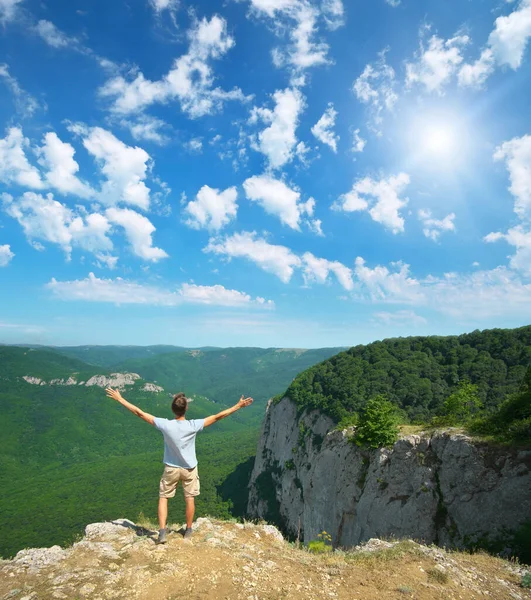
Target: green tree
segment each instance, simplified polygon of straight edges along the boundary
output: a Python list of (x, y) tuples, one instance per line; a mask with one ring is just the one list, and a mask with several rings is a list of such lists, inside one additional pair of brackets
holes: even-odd
[(389, 446), (393, 444), (397, 439), (398, 435), (398, 414), (395, 406), (382, 395), (378, 395), (368, 401), (364, 411), (361, 416), (355, 439), (356, 443), (360, 446), (368, 446), (374, 448)]
[(482, 407), (482, 403), (479, 396), (478, 390), (478, 386), (466, 381), (461, 381), (456, 391), (449, 396), (445, 401), (443, 405), (444, 415), (444, 423), (448, 425), (453, 425), (466, 424)]

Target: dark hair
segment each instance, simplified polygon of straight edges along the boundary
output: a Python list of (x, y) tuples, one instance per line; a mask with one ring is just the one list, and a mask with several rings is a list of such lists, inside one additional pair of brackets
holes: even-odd
[(172, 404), (171, 408), (176, 417), (182, 417), (186, 412), (188, 404), (188, 401), (184, 393), (185, 392), (180, 392), (174, 395)]

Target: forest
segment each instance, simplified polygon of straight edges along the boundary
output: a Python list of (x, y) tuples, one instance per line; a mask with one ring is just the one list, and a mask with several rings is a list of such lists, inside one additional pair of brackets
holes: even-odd
[(436, 336), (387, 339), (362, 346), (356, 346), (310, 368), (296, 377), (283, 395), (277, 396), (277, 400), (286, 395), (295, 402), (300, 410), (317, 408), (327, 414), (337, 422), (363, 410), (368, 401), (376, 396), (383, 396), (401, 411), (404, 422), (426, 423), (442, 413), (445, 401), (464, 381), (474, 385), (483, 408), (487, 413), (495, 411), (508, 396), (519, 391), (527, 369), (531, 364), (531, 326), (509, 330), (495, 329), (475, 332), (458, 336)]

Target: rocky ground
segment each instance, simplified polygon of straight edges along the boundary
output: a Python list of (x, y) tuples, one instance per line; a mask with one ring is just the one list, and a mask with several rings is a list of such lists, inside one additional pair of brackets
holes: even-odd
[(198, 519), (191, 542), (184, 540), (177, 527), (173, 528), (166, 545), (158, 546), (154, 543), (155, 533), (123, 519), (109, 523), (98, 523), (87, 526), (84, 538), (66, 550), (59, 547), (23, 550), (12, 560), (0, 561), (0, 598), (20, 600), (77, 599), (202, 599), (275, 600), (286, 598), (297, 600), (346, 599), (350, 600), (423, 599), (466, 600), (484, 598), (495, 600), (530, 600), (531, 591), (520, 586), (526, 568), (485, 554), (447, 553), (437, 548), (422, 546), (411, 541), (393, 542), (374, 540), (349, 552), (337, 551), (316, 555), (286, 542), (274, 527), (262, 524), (245, 524)]

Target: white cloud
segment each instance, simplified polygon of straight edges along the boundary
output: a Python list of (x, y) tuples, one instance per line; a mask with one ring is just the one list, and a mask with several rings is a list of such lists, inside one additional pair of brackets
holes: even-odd
[(392, 7), (396, 8), (397, 7), (401, 4), (401, 0), (385, 0), (386, 3)]
[(179, 4), (179, 0), (149, 0), (150, 4), (157, 13), (160, 13), (165, 10), (174, 10), (178, 8)]
[(372, 269), (366, 266), (365, 259), (357, 257), (355, 263), (355, 274), (359, 283), (358, 288), (362, 295), (367, 295), (370, 300), (374, 302), (408, 304), (418, 304), (423, 302), (425, 297), (420, 282), (411, 276), (409, 266), (400, 262), (391, 264), (395, 271), (390, 271), (387, 267), (379, 265)]
[(343, 24), (343, 16), (344, 10), (340, 0), (324, 0), (320, 6), (307, 0), (250, 0), (254, 14), (267, 16), (272, 20), (278, 35), (288, 31), (290, 42), (285, 49), (275, 48), (272, 53), (274, 65), (280, 67), (286, 65), (293, 70), (293, 85), (301, 85), (305, 84), (304, 70), (316, 66), (329, 64), (328, 54), (329, 46), (324, 42), (314, 40), (318, 30), (318, 20), (322, 15), (328, 28), (336, 28)]
[(454, 222), (455, 218), (455, 214), (451, 213), (446, 216), (442, 220), (434, 219), (430, 211), (426, 209), (422, 209), (418, 211), (418, 215), (423, 225), (423, 232), (425, 236), (434, 241), (437, 241), (442, 233), (446, 231), (455, 231), (455, 226)]
[(306, 285), (314, 283), (323, 284), (329, 282), (329, 275), (333, 274), (341, 285), (347, 290), (353, 290), (354, 286), (351, 269), (338, 261), (332, 261), (314, 256), (311, 252), (306, 252), (300, 257), (296, 255), (288, 248), (284, 246), (270, 244), (264, 238), (258, 238), (256, 232), (244, 232), (222, 239), (211, 238), (204, 251), (213, 253), (231, 258), (244, 258), (253, 262), (266, 272), (274, 274), (284, 283), (289, 283), (296, 269), (302, 269), (303, 278)]
[(213, 113), (221, 109), (224, 102), (228, 100), (247, 101), (239, 87), (227, 92), (219, 88), (214, 88), (214, 76), (210, 61), (221, 58), (234, 44), (234, 40), (227, 32), (227, 22), (222, 18), (216, 15), (209, 20), (205, 18), (195, 24), (188, 34), (190, 44), (188, 52), (175, 60), (173, 67), (161, 80), (153, 81), (147, 80), (140, 71), (133, 81), (127, 81), (121, 75), (110, 80), (98, 91), (102, 97), (115, 98), (111, 109), (115, 114), (124, 115), (139, 113), (154, 103), (164, 103), (177, 99), (180, 103), (182, 111), (194, 118)]
[(335, 121), (337, 116), (337, 112), (334, 108), (332, 103), (329, 103), (327, 108), (319, 120), (311, 129), (312, 134), (320, 141), (324, 144), (330, 146), (334, 153), (337, 153), (337, 147), (340, 137), (334, 133)]
[(489, 37), (489, 45), (499, 65), (507, 65), (513, 69), (519, 68), (522, 63), (525, 50), (531, 36), (531, 0), (521, 0), (517, 9), (507, 16), (498, 17), (495, 22), (495, 27)]
[(49, 185), (53, 187), (63, 194), (72, 194), (84, 198), (89, 198), (94, 196), (94, 192), (89, 185), (81, 181), (76, 174), (79, 170), (79, 165), (74, 159), (75, 149), (68, 143), (62, 142), (54, 132), (49, 132), (44, 136), (43, 145), (39, 151), (40, 157), (39, 162), (46, 170), (45, 177)]
[(265, 271), (274, 274), (285, 283), (289, 282), (293, 274), (294, 269), (301, 266), (301, 260), (289, 248), (279, 245), (270, 244), (265, 239), (257, 238), (256, 232), (242, 232), (223, 239), (210, 239), (205, 251), (233, 258), (245, 258), (252, 261)]
[(192, 138), (186, 145), (186, 146), (191, 153), (201, 154), (203, 146), (202, 139), (198, 137), (194, 138)]
[(251, 113), (250, 123), (256, 123), (259, 119), (270, 125), (258, 134), (258, 140), (253, 146), (267, 157), (270, 167), (274, 169), (281, 167), (292, 160), (294, 153), (294, 148), (297, 144), (296, 129), (298, 125), (300, 115), (305, 105), (303, 96), (299, 90), (288, 88), (284, 90), (278, 90), (272, 95), (276, 105), (273, 110), (254, 107)]
[(238, 206), (237, 203), (237, 191), (235, 187), (230, 187), (223, 191), (204, 185), (198, 192), (195, 200), (189, 202), (183, 211), (190, 217), (185, 223), (193, 228), (198, 229), (204, 228), (213, 231), (218, 231), (228, 224), (231, 220), (236, 218)]
[(6, 244), (4, 245), (0, 245), (0, 267), (4, 267), (8, 265), (15, 255), (11, 250), (10, 245)]
[(484, 237), (486, 242), (495, 242), (503, 239), (510, 245), (516, 248), (515, 254), (510, 259), (510, 266), (514, 269), (520, 271), (526, 275), (531, 277), (531, 230), (526, 230), (522, 225), (518, 225), (508, 230), (506, 234), (500, 233), (491, 233)]
[(13, 19), (16, 15), (17, 7), (23, 0), (0, 0), (0, 22), (5, 23)]
[(304, 214), (313, 215), (313, 210), (315, 202), (312, 198), (304, 203), (300, 202), (300, 193), (289, 187), (282, 181), (274, 178), (268, 175), (254, 176), (244, 181), (243, 185), (247, 198), (260, 204), (267, 213), (278, 217), (282, 223), (296, 230), (300, 230), (300, 223), (301, 219)]
[(472, 64), (464, 64), (461, 68), (458, 74), (458, 80), (460, 85), (464, 87), (481, 87), (483, 85), (494, 70), (495, 62), (494, 55), (491, 49), (489, 48), (483, 50), (478, 60)]
[(498, 17), (495, 22), (493, 31), (490, 33), (487, 45), (482, 51), (479, 59), (475, 63), (463, 65), (459, 73), (459, 82), (461, 86), (481, 87), (495, 70), (496, 65), (502, 66), (506, 65), (515, 70), (521, 66), (526, 48), (531, 37), (531, 0), (521, 0), (516, 9), (507, 16)]
[(409, 266), (402, 263), (392, 263), (393, 271), (380, 264), (373, 269), (366, 266), (364, 259), (357, 257), (355, 271), (357, 279), (354, 290), (355, 295), (377, 304), (399, 304), (424, 306), (455, 319), (470, 322), (476, 322), (509, 314), (514, 318), (527, 319), (531, 318), (531, 283), (525, 283), (516, 272), (501, 266), (491, 270), (460, 274), (448, 273), (439, 277), (429, 276), (422, 280), (414, 278), (409, 271)]
[(140, 141), (146, 141), (155, 143), (162, 146), (171, 140), (168, 136), (161, 132), (161, 129), (167, 128), (168, 126), (165, 122), (160, 119), (148, 115), (142, 114), (135, 119), (122, 119), (119, 121), (121, 126), (128, 128), (135, 140)]
[(360, 129), (356, 129), (354, 132), (353, 136), (353, 140), (352, 151), (356, 153), (359, 153), (364, 151), (367, 141), (360, 136)]
[(510, 266), (514, 269), (520, 271), (526, 275), (531, 277), (531, 135), (526, 135), (520, 138), (514, 138), (498, 147), (494, 155), (494, 160), (505, 160), (511, 183), (509, 189), (515, 200), (514, 209), (520, 220), (520, 224), (508, 230), (507, 233), (493, 232), (485, 236), (484, 241), (489, 242), (504, 240), (516, 249), (514, 255), (510, 257)]
[(511, 183), (510, 191), (515, 198), (514, 210), (521, 219), (531, 219), (531, 135), (525, 135), (519, 138), (514, 138), (498, 147), (494, 155), (494, 159), (499, 161), (504, 160), (508, 169)]
[(450, 274), (444, 277), (427, 279), (425, 284), (432, 306), (437, 310), (452, 317), (474, 321), (495, 317), (510, 315), (514, 318), (522, 318), (529, 319), (531, 315), (531, 284), (523, 282), (517, 273), (502, 266), (488, 271), (477, 271), (471, 274), (462, 274), (458, 275)]
[(41, 108), (36, 99), (23, 89), (20, 86), (16, 78), (9, 73), (8, 65), (4, 63), (5, 64), (0, 64), (0, 76), (5, 82), (13, 97), (16, 110), (22, 117), (29, 118), (40, 108)]
[(104, 253), (112, 250), (113, 245), (108, 236), (111, 228), (107, 219), (99, 213), (85, 214), (77, 213), (63, 204), (55, 200), (51, 193), (45, 196), (32, 192), (25, 192), (21, 197), (14, 199), (11, 195), (4, 193), (2, 197), (4, 210), (8, 215), (17, 220), (22, 227), (26, 236), (30, 242), (39, 240), (59, 245), (69, 258), (73, 247), (75, 246), (93, 253)]
[(274, 303), (270, 300), (267, 301), (262, 298), (257, 298), (254, 302), (248, 294), (239, 291), (226, 289), (222, 285), (206, 286), (184, 283), (178, 293), (185, 302), (197, 304), (225, 306), (248, 306), (252, 304), (266, 308), (274, 308)]
[(324, 237), (324, 234), (322, 230), (322, 221), (319, 219), (310, 219), (307, 223), (310, 230), (314, 233), (319, 236)]
[(54, 48), (66, 48), (77, 43), (76, 38), (71, 38), (57, 28), (52, 22), (45, 20), (39, 20), (35, 28), (35, 30), (42, 39), (49, 45)]
[(323, 284), (327, 282), (329, 274), (333, 273), (344, 288), (349, 291), (353, 289), (354, 285), (352, 278), (352, 270), (341, 263), (337, 261), (330, 261), (326, 259), (315, 257), (311, 252), (307, 252), (302, 256), (303, 266), (303, 277), (306, 284), (315, 282)]
[(408, 203), (408, 198), (401, 198), (401, 194), (410, 182), (409, 176), (403, 172), (396, 176), (392, 176), (387, 179), (384, 178), (378, 181), (368, 177), (358, 180), (353, 186), (352, 190), (346, 194), (342, 195), (331, 208), (347, 212), (362, 211), (368, 211), (373, 220), (380, 223), (395, 233), (404, 231), (404, 220), (399, 211)]
[(321, 9), (326, 23), (329, 29), (334, 30), (344, 25), (344, 12), (345, 12), (342, 0), (322, 0)]
[(28, 140), (24, 138), (21, 128), (13, 127), (8, 130), (6, 137), (0, 140), (0, 181), (6, 184), (14, 184), (35, 189), (42, 189), (44, 186), (38, 170), (29, 163), (26, 157), (24, 149), (29, 146)]
[(386, 64), (385, 56), (386, 50), (380, 53), (378, 62), (371, 64), (367, 64), (362, 74), (353, 82), (353, 90), (359, 100), (370, 107), (370, 118), (369, 125), (372, 130), (380, 135), (384, 111), (391, 111), (398, 99), (398, 95), (395, 91), (395, 72), (393, 68)]
[(395, 312), (378, 312), (373, 315), (375, 321), (387, 326), (407, 326), (411, 325), (416, 326), (427, 324), (427, 320), (423, 317), (418, 315), (412, 310), (400, 310)]
[(111, 279), (101, 279), (90, 273), (88, 277), (84, 279), (71, 281), (57, 281), (54, 277), (46, 286), (55, 296), (63, 300), (98, 302), (105, 302), (117, 304), (136, 304), (160, 306), (176, 306), (184, 304), (195, 304), (226, 307), (273, 308), (275, 303), (259, 298), (253, 299), (248, 294), (235, 290), (229, 290), (220, 285), (206, 286), (185, 283), (175, 291), (125, 280), (121, 278)]
[(107, 205), (114, 205), (121, 202), (147, 210), (150, 203), (150, 190), (144, 182), (151, 160), (149, 154), (140, 147), (127, 146), (110, 132), (99, 127), (87, 128), (83, 125), (75, 124), (68, 127), (71, 131), (82, 136), (84, 146), (90, 154), (94, 156), (99, 167), (107, 179), (102, 185), (98, 198)]
[(416, 62), (406, 63), (406, 84), (409, 88), (416, 83), (424, 85), (428, 91), (442, 93), (442, 89), (457, 71), (463, 61), (462, 50), (470, 41), (467, 35), (457, 36), (446, 41), (433, 34), (426, 49), (421, 40), (420, 51), (416, 57)]
[(143, 259), (148, 261), (157, 262), (161, 259), (168, 257), (168, 254), (163, 250), (157, 247), (153, 246), (152, 234), (155, 232), (155, 228), (148, 218), (130, 209), (126, 209), (108, 208), (105, 214), (110, 222), (122, 227), (134, 253)]

